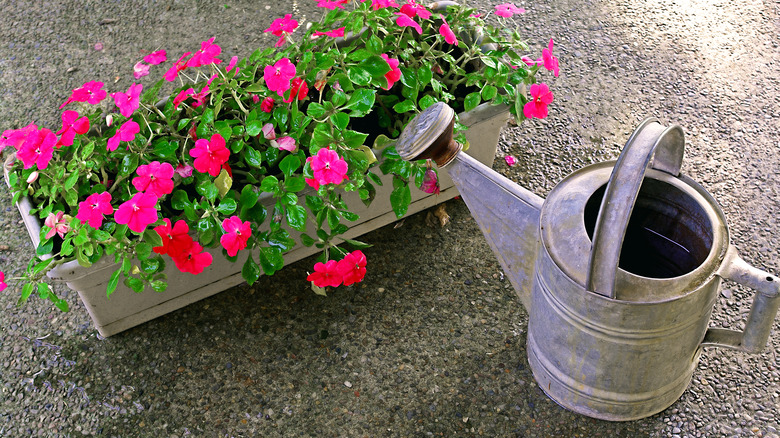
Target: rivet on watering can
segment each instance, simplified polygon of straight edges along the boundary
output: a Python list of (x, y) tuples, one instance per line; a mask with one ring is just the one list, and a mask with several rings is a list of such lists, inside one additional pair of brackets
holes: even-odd
[[(676, 401), (689, 384), (703, 347), (716, 346), (756, 353), (765, 348), (780, 302), (780, 279), (744, 262), (730, 243), (724, 214), (707, 190), (680, 173), (684, 149), (683, 131), (677, 126), (667, 127), (650, 118), (637, 127), (617, 161), (600, 163), (577, 170), (558, 184), (544, 200), (463, 153), (452, 138), (454, 112), (443, 104), (435, 104), (413, 119), (397, 143), (398, 153), (407, 160), (431, 158), (447, 170), (529, 313), (528, 346), (529, 363), (540, 387), (557, 403), (578, 413), (607, 420), (632, 420), (658, 413)], [(723, 277), (757, 290), (744, 332), (707, 327)]]

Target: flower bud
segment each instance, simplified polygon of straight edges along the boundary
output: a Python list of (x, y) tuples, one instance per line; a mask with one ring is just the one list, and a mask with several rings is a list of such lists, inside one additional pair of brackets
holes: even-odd
[(111, 127), (113, 123), (113, 115), (110, 114), (106, 116), (106, 123), (108, 127)]
[(277, 138), (276, 137), (273, 124), (269, 123), (267, 123), (262, 127), (262, 131), (266, 140), (274, 140)]
[(425, 174), (423, 182), (420, 189), (426, 193), (435, 194), (439, 194), (440, 190), (437, 173), (432, 169), (428, 169)]
[(29, 184), (31, 184), (36, 181), (39, 175), (38, 171), (33, 171), (28, 177), (26, 181)]

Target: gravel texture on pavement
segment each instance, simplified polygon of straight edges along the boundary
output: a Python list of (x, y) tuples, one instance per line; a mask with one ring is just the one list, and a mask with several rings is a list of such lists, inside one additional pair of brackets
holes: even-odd
[[(68, 299), (73, 310), (64, 314), (35, 298), (22, 308), (14, 307), (21, 287), (12, 281), (0, 298), (0, 437), (154, 437), (323, 436), (654, 437), (779, 436), (780, 424), (780, 325), (776, 322), (767, 349), (757, 356), (721, 349), (705, 349), (690, 386), (677, 403), (657, 415), (633, 422), (601, 422), (566, 411), (547, 398), (535, 383), (528, 365), (525, 346), (528, 317), (464, 203), (456, 200), (446, 203), (452, 222), (443, 228), (427, 225), (425, 212), (366, 235), (369, 274), (360, 285), (339, 288), (323, 298), (312, 293), (304, 277), (315, 261), (306, 258), (251, 286), (242, 285), (107, 339), (98, 336), (76, 294), (58, 285), (57, 292)], [(685, 128), (687, 143), (683, 172), (702, 184), (720, 203), (729, 221), (731, 237), (744, 259), (777, 275), (780, 270), (780, 153), (780, 0), (540, 0), (522, 4), (527, 12), (513, 20), (537, 57), (552, 36), (561, 67), (560, 77), (541, 74), (556, 96), (547, 118), (504, 129), (494, 169), (543, 197), (567, 173), (590, 163), (615, 158), (635, 126), (649, 115)], [(132, 66), (151, 50), (168, 49), (169, 59), (199, 46), (200, 42), (215, 35), (225, 58), (248, 55), (256, 48), (274, 43), (263, 31), (273, 19), (290, 12), (302, 23), (319, 15), (313, 0), (273, 1), (226, 0), (64, 1), (1, 0), (0, 5), (0, 129), (20, 127), (32, 121), (57, 130), (60, 102), (87, 80), (102, 80), (111, 91), (124, 90), (132, 83)], [(34, 250), (4, 184), (0, 188), (0, 268), (8, 278), (20, 274)], [(712, 326), (742, 328), (754, 292), (726, 282), (713, 312)], [(519, 164), (509, 168), (502, 157), (516, 155)], [(477, 7), (487, 13), (493, 5), (480, 0)]]

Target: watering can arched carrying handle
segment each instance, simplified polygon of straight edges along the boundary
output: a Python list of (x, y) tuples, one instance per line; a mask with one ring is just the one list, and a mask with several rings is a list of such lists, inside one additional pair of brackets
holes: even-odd
[(589, 291), (615, 299), (615, 283), (621, 249), (628, 223), (645, 174), (652, 161), (652, 167), (675, 176), (679, 175), (684, 153), (684, 138), (682, 129), (675, 125), (667, 128), (654, 119), (650, 118), (645, 120), (638, 126), (629, 139), (615, 164), (607, 186), (596, 222), (588, 269), (586, 287)]

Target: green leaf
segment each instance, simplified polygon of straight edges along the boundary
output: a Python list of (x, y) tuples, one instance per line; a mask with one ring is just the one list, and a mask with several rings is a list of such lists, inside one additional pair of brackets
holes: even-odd
[(372, 74), (364, 68), (356, 66), (350, 66), (347, 71), (348, 77), (350, 81), (356, 85), (361, 86), (366, 86), (370, 84), (372, 79)]
[(262, 155), (256, 150), (250, 146), (246, 146), (244, 150), (245, 158), (246, 162), (251, 166), (259, 168), (262, 168)]
[(49, 298), (50, 289), (48, 284), (44, 283), (39, 283), (38, 282), (37, 287), (38, 294), (41, 299), (45, 299)]
[(369, 248), (373, 246), (373, 245), (365, 243), (361, 241), (350, 239), (345, 239), (346, 244), (347, 243), (354, 248), (360, 250)]
[(267, 192), (274, 193), (278, 189), (278, 185), (279, 181), (276, 177), (271, 175), (272, 176), (266, 176), (262, 181), (260, 187), (262, 191)]
[(89, 268), (92, 264), (89, 260), (88, 258), (83, 252), (81, 248), (77, 248), (76, 255), (77, 260), (79, 264), (80, 265), (86, 268)]
[(163, 245), (162, 239), (158, 233), (152, 229), (146, 229), (143, 234), (143, 241), (147, 243), (153, 247), (158, 247)]
[(53, 239), (48, 239), (48, 240), (41, 242), (37, 248), (36, 253), (38, 256), (42, 256), (51, 253), (53, 249), (54, 244)]
[(305, 178), (301, 176), (295, 177), (287, 177), (284, 182), (286, 186), (284, 186), (286, 191), (296, 193), (302, 191), (306, 187)]
[(239, 202), (242, 208), (248, 209), (253, 207), (257, 202), (259, 198), (259, 194), (254, 190), (253, 186), (249, 185), (245, 185), (242, 191), (239, 198)]
[(393, 110), (397, 113), (404, 113), (414, 111), (416, 107), (415, 101), (407, 99), (398, 103), (393, 106)]
[(165, 159), (169, 158), (174, 157), (179, 147), (178, 143), (163, 140), (155, 142), (154, 147), (154, 154), (159, 157)]
[(315, 102), (309, 104), (307, 111), (307, 115), (315, 119), (322, 119), (327, 112), (323, 105)]
[(282, 268), (284, 264), (284, 260), (280, 249), (276, 247), (261, 247), (258, 256), (260, 265), (265, 273), (267, 275), (271, 275)]
[(331, 115), (330, 120), (334, 125), (334, 126), (340, 130), (344, 130), (349, 123), (350, 117), (346, 113), (340, 112)]
[(20, 297), (17, 303), (17, 305), (21, 305), (28, 300), (29, 296), (31, 295), (33, 291), (34, 285), (33, 283), (26, 283), (22, 288), (21, 296)]
[(423, 110), (429, 107), (435, 103), (436, 103), (436, 99), (430, 95), (426, 94), (419, 100), (419, 107), (422, 111)]
[(75, 185), (80, 175), (78, 172), (72, 174), (65, 180), (64, 185), (64, 189), (66, 190), (70, 190)]
[(47, 259), (35, 265), (32, 271), (33, 275), (37, 276), (39, 274), (45, 270), (51, 262), (52, 262), (56, 259), (53, 257), (48, 259)]
[(214, 183), (218, 190), (219, 197), (221, 198), (225, 196), (229, 191), (232, 186), (233, 179), (229, 174), (226, 169), (221, 169), (220, 173), (215, 180)]
[(227, 142), (231, 138), (233, 131), (231, 126), (225, 120), (220, 120), (215, 123), (215, 128), (217, 131), (223, 138)]
[(288, 155), (283, 158), (279, 164), (279, 167), (283, 174), (287, 176), (292, 176), (295, 171), (301, 166), (301, 160), (295, 155)]
[(301, 242), (304, 246), (309, 247), (311, 247), (315, 242), (313, 238), (308, 235), (304, 233), (300, 235)]
[[(330, 126), (326, 124), (318, 124), (314, 129), (312, 133), (312, 137), (311, 146), (316, 147), (317, 151), (320, 148), (325, 147), (334, 141)], [(312, 153), (316, 153), (316, 151), (312, 149)]]
[(144, 273), (149, 274), (153, 274), (159, 270), (160, 266), (160, 257), (156, 258), (148, 258), (144, 260), (141, 260), (141, 269)]
[(431, 68), (427, 68), (427, 66), (422, 66), (424, 67), (417, 70), (417, 76), (419, 83), (423, 86), (428, 84), (431, 80), (433, 74)]
[(395, 182), (400, 180), (396, 177), (394, 180), (394, 187), (395, 187), (390, 196), (391, 206), (397, 218), (403, 217), (406, 213), (411, 200), (411, 192), (406, 182), (401, 180), (400, 185)]
[(209, 245), (213, 240), (215, 231), (215, 227), (214, 222), (211, 218), (208, 217), (200, 219), (196, 224), (196, 227), (199, 233), (200, 242), (205, 246)]
[(152, 252), (152, 247), (150, 244), (143, 242), (137, 244), (135, 248), (136, 254), (139, 260), (144, 260), (148, 259)]
[(325, 205), (324, 201), (320, 197), (311, 195), (306, 195), (306, 206), (314, 213), (315, 213), (323, 209)]
[(134, 154), (129, 154), (124, 156), (121, 163), (119, 167), (119, 176), (127, 176), (134, 172), (137, 168), (139, 163), (138, 155)]
[(304, 207), (296, 204), (297, 205), (287, 205), (287, 211), (286, 218), (289, 225), (293, 228), (299, 231), (304, 231), (306, 228), (306, 211)]
[(487, 100), (491, 100), (495, 97), (497, 93), (497, 89), (495, 86), (491, 85), (487, 85), (482, 89), (481, 93), (482, 99)]
[(467, 95), (464, 101), (464, 110), (469, 111), (477, 107), (481, 100), (481, 95), (477, 92), (472, 92)]
[(276, 126), (281, 130), (284, 131), (287, 124), (288, 116), (290, 111), (284, 106), (276, 106), (273, 111), (273, 119), (277, 122)]
[(78, 202), (78, 195), (76, 191), (71, 189), (72, 190), (66, 190), (64, 193), (64, 197), (67, 204), (71, 206), (76, 206)]
[(155, 280), (150, 282), (150, 284), (153, 290), (160, 293), (165, 291), (166, 290), (168, 286), (167, 282), (160, 280)]
[(374, 79), (384, 79), (384, 75), (391, 71), (391, 68), (387, 61), (384, 60), (381, 56), (377, 55), (373, 55), (360, 62), (359, 66), (369, 72)]
[(360, 88), (353, 92), (344, 108), (352, 110), (351, 115), (353, 117), (359, 117), (368, 113), (372, 110), (375, 100), (376, 94), (376, 90)]
[(246, 125), (246, 135), (253, 137), (259, 135), (262, 131), (262, 127), (264, 124), (264, 122), (258, 119), (249, 121)]
[(107, 287), (107, 297), (111, 297), (110, 296), (116, 289), (118, 285), (119, 277), (122, 271), (121, 269), (116, 269), (118, 270), (114, 271), (109, 279)]
[(247, 258), (242, 268), (241, 274), (243, 278), (250, 286), (254, 284), (259, 278), (262, 274), (261, 268), (254, 261), (250, 253), (250, 255)]
[(126, 277), (123, 282), (124, 284), (135, 292), (138, 293), (142, 292), (144, 288), (144, 284), (143, 281), (137, 278), (133, 277)]
[(215, 184), (207, 180), (202, 181), (196, 188), (196, 192), (210, 201), (213, 202), (216, 198), (219, 192), (219, 191)]
[(332, 232), (339, 224), (340, 222), (340, 213), (332, 208), (327, 209), (327, 219), (328, 225)]
[(223, 198), (220, 202), (216, 209), (220, 214), (227, 215), (231, 214), (235, 211), (237, 207), (237, 203), (235, 199), (231, 198)]

